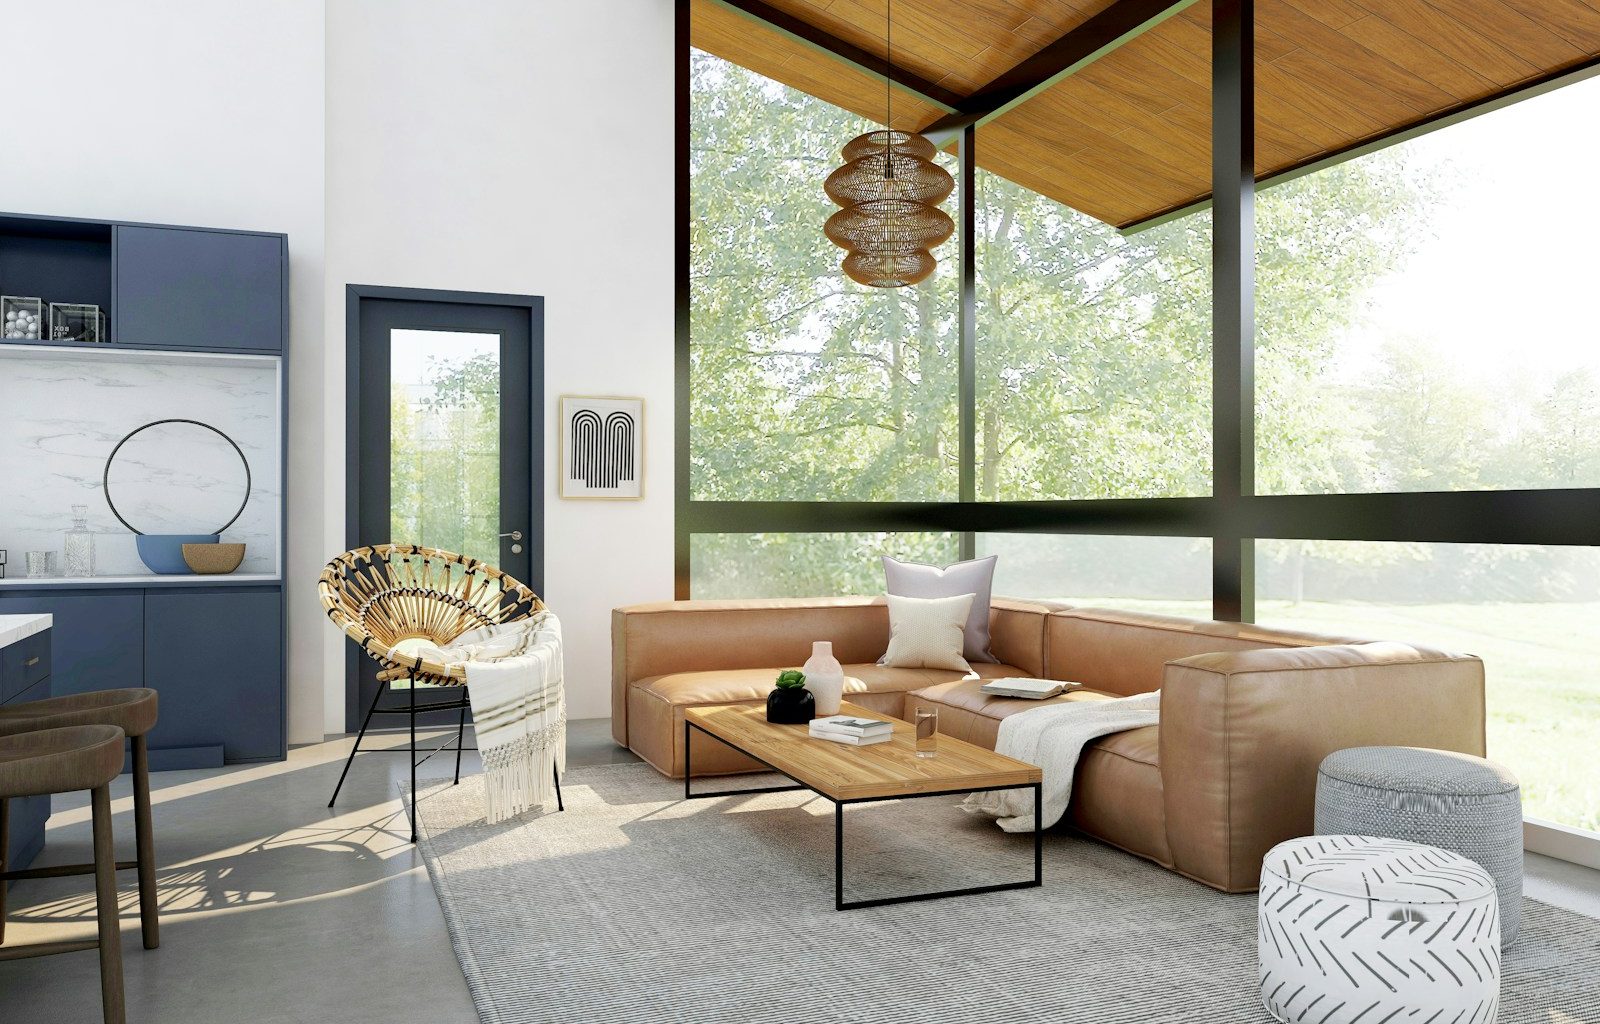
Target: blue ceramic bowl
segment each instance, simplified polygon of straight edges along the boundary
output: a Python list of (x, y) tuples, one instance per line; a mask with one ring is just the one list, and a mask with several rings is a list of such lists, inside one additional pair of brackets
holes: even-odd
[(193, 574), (183, 557), (182, 548), (183, 544), (214, 544), (220, 541), (220, 534), (202, 535), (149, 535), (141, 534), (136, 537), (137, 552), (142, 562), (153, 572), (159, 574)]

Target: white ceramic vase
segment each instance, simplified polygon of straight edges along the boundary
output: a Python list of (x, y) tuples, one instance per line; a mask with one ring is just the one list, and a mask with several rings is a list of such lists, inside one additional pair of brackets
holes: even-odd
[(806, 688), (812, 693), (818, 717), (824, 717), (839, 714), (844, 682), (842, 666), (833, 655), (831, 641), (815, 641), (813, 645), (812, 655), (802, 668)]

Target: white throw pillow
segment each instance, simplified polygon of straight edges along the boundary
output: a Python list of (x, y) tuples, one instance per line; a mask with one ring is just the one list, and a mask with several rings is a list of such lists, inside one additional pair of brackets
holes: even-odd
[(887, 595), (891, 637), (882, 664), (889, 667), (946, 669), (970, 673), (972, 668), (963, 656), (967, 619), (975, 594), (967, 594), (952, 597), (925, 599)]

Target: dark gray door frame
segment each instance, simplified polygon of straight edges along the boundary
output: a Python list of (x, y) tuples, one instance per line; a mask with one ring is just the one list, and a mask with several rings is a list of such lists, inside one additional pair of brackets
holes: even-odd
[[(348, 550), (360, 544), (360, 502), (362, 471), (359, 441), (362, 409), (361, 394), (361, 312), (363, 299), (509, 307), (526, 310), (529, 318), (530, 477), (530, 525), (537, 524), (526, 539), (530, 570), (524, 582), (538, 593), (544, 592), (545, 417), (544, 406), (544, 300), (542, 296), (349, 284), (346, 288), (346, 419), (345, 428), (346, 494), (345, 545)], [(362, 654), (352, 643), (347, 650), (345, 680), (346, 706), (346, 730), (355, 731), (359, 715), (354, 687)]]

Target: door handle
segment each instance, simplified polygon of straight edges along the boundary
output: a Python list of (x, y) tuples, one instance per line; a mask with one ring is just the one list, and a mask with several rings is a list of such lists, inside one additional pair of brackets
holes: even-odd
[(522, 554), (523, 548), (520, 542), (524, 536), (519, 529), (497, 535), (501, 538), (509, 537), (513, 542), (511, 546), (511, 553), (514, 555)]
[(514, 541), (521, 541), (523, 536), (520, 530), (514, 530), (509, 532), (499, 534), (498, 536), (502, 538), (509, 537)]

